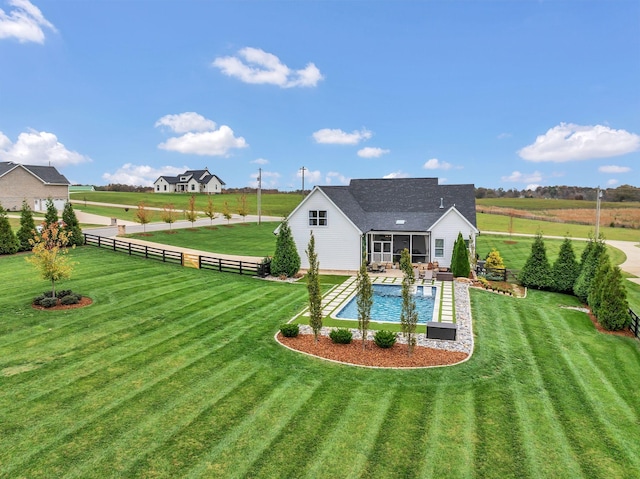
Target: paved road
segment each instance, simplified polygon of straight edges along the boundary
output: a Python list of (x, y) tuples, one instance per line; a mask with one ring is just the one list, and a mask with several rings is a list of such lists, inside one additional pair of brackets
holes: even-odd
[[(626, 260), (619, 266), (622, 270), (636, 277), (627, 278), (634, 283), (640, 284), (640, 243), (628, 241), (610, 240), (605, 240), (605, 243), (622, 251), (626, 256)], [(509, 233), (501, 232), (491, 232), (487, 231), (483, 234), (500, 235), (506, 236)], [(512, 236), (533, 237), (536, 235), (528, 234), (513, 234)], [(554, 239), (564, 239), (564, 237), (552, 236), (544, 236), (545, 238)], [(572, 240), (581, 241), (586, 241), (586, 238), (571, 238)]]

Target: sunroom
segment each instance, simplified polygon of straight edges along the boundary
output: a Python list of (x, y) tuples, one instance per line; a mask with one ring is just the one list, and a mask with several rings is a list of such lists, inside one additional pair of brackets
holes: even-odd
[(373, 231), (366, 234), (367, 254), (367, 259), (369, 263), (399, 263), (402, 251), (406, 248), (410, 252), (411, 264), (427, 263), (431, 260), (429, 251), (430, 237), (429, 233), (423, 232), (409, 232)]

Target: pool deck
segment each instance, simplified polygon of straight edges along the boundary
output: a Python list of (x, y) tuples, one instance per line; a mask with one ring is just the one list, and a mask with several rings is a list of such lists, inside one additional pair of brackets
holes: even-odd
[[(453, 292), (453, 282), (449, 281), (442, 281), (418, 279), (414, 282), (416, 286), (431, 285), (437, 286), (437, 290), (434, 307), (434, 321), (450, 323), (454, 323)], [(356, 276), (352, 276), (341, 284), (333, 288), (323, 296), (321, 304), (323, 316), (334, 317), (340, 310), (356, 293), (357, 283)], [(380, 276), (370, 275), (373, 284), (396, 284), (400, 285), (402, 282), (402, 277), (384, 275)], [(300, 315), (308, 317), (310, 312), (306, 309)]]

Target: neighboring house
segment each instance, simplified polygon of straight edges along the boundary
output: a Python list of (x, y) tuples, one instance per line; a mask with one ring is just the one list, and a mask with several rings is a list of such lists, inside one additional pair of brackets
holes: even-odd
[(217, 175), (213, 175), (206, 168), (203, 170), (189, 170), (182, 174), (177, 176), (160, 176), (154, 183), (154, 191), (157, 193), (171, 193), (175, 192), (184, 193), (200, 193), (215, 194), (222, 193), (222, 189), (225, 184)]
[(404, 179), (364, 179), (352, 180), (348, 186), (316, 186), (288, 217), (288, 222), (300, 256), (302, 268), (308, 268), (308, 260), (305, 252), (312, 231), (315, 238), (315, 246), (321, 270), (358, 270), (364, 250), (368, 263), (379, 262), (390, 264), (399, 263), (401, 251), (406, 248), (410, 251), (412, 264), (438, 262), (439, 266), (450, 267), (453, 247), (459, 232), (474, 244), (478, 231), (476, 224), (474, 185), (438, 185), (438, 178), (408, 178)]
[(0, 202), (6, 210), (16, 211), (21, 209), (24, 199), (33, 211), (46, 211), (46, 202), (48, 198), (52, 199), (56, 208), (61, 211), (69, 198), (69, 181), (52, 166), (42, 166), (24, 165), (11, 162), (0, 162)]

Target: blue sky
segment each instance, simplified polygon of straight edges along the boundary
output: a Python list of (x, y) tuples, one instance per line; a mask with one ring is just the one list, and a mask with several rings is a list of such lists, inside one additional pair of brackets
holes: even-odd
[(640, 182), (640, 1), (598, 1), (214, 1), (0, 0), (0, 161), (55, 165), (71, 182), (90, 184), (124, 183), (150, 185), (160, 175), (207, 167), (230, 187), (254, 186), (261, 167), (264, 187), (286, 190), (301, 188), (301, 168), (305, 166), (305, 186), (346, 184), (350, 178), (438, 177), (442, 183), (470, 183), (489, 188), (522, 189), (539, 185), (614, 186)]

